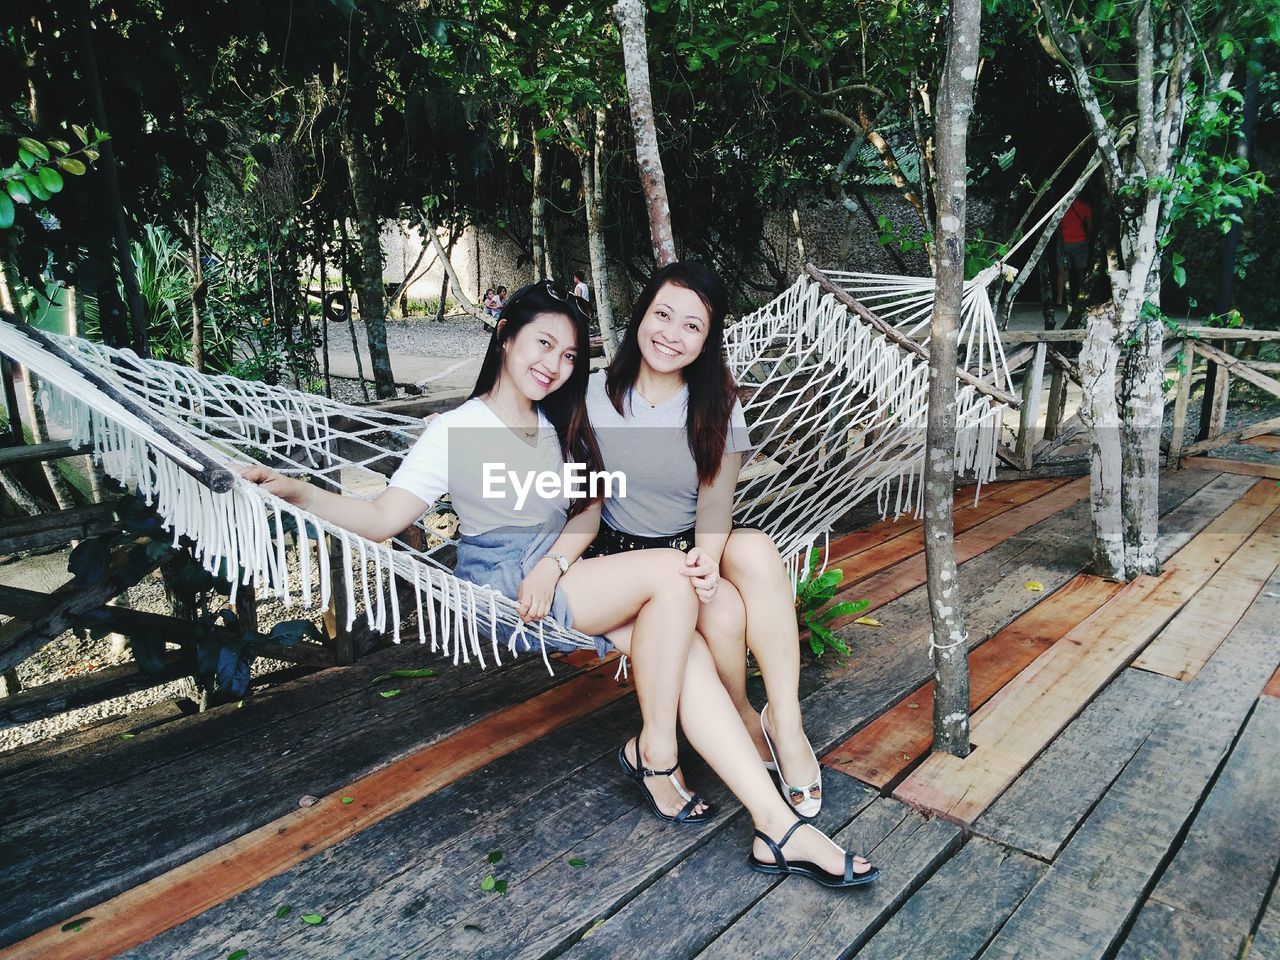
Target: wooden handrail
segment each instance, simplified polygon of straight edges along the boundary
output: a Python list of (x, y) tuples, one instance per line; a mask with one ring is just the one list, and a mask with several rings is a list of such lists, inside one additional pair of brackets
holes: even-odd
[[(1235, 340), (1280, 341), (1280, 330), (1269, 330), (1238, 328), (1221, 328), (1196, 326), (1180, 328), (1176, 331), (1166, 330), (1165, 339), (1169, 341), (1183, 339), (1206, 340)], [(1000, 333), (1000, 342), (1005, 345), (1013, 345), (1043, 342), (1047, 343), (1062, 342), (1084, 342), (1086, 331), (1082, 329), (1033, 330), (1007, 330)]]

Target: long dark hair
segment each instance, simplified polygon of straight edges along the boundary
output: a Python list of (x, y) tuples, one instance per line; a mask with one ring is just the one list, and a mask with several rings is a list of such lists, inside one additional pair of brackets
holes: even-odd
[(616, 355), (606, 370), (606, 392), (619, 415), (625, 415), (623, 405), (638, 376), (642, 359), (638, 341), (639, 326), (662, 287), (668, 282), (694, 292), (707, 308), (710, 320), (704, 349), (695, 360), (681, 371), (688, 388), (686, 427), (689, 448), (694, 458), (700, 483), (711, 483), (719, 473), (727, 440), (729, 421), (736, 398), (736, 385), (723, 353), (724, 323), (728, 301), (727, 290), (717, 274), (707, 266), (693, 261), (678, 261), (660, 268), (647, 282), (637, 297), (625, 335)]
[[(522, 287), (514, 293), (502, 309), (479, 372), (476, 383), (468, 399), (475, 398), (494, 389), (501, 372), (504, 358), (503, 345), (539, 314), (550, 313), (564, 315), (573, 324), (576, 340), (576, 354), (573, 370), (566, 382), (535, 404), (555, 428), (560, 444), (562, 455), (566, 462), (583, 464), (588, 472), (603, 471), (603, 464), (596, 438), (587, 416), (585, 398), (590, 370), (590, 339), (587, 319), (569, 296), (548, 280)], [(590, 505), (591, 499), (581, 498), (570, 501), (569, 517), (575, 516)]]

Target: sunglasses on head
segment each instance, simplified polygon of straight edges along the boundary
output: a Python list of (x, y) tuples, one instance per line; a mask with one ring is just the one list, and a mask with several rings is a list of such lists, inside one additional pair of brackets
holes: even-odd
[(530, 291), (541, 288), (552, 298), (571, 307), (582, 320), (589, 320), (577, 297), (570, 293), (565, 292), (560, 286), (550, 279), (546, 279), (538, 283), (531, 284), (509, 301), (508, 306), (512, 306), (518, 303), (526, 297)]

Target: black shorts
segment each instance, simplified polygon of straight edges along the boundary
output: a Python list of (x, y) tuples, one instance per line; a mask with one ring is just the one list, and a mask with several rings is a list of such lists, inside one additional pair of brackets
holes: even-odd
[(686, 552), (694, 546), (695, 541), (693, 528), (668, 537), (644, 537), (636, 536), (619, 531), (602, 522), (600, 530), (595, 539), (583, 555), (583, 559), (616, 554), (633, 550), (671, 548)]

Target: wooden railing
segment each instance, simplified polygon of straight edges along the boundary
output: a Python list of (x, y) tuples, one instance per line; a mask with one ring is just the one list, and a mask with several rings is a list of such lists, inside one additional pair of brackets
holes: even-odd
[[(1167, 372), (1165, 398), (1174, 405), (1171, 438), (1161, 445), (1171, 466), (1183, 459), (1280, 429), (1280, 418), (1271, 418), (1226, 432), (1224, 426), (1232, 379), (1243, 381), (1280, 399), (1279, 362), (1235, 356), (1232, 349), (1240, 343), (1280, 343), (1280, 331), (1199, 327), (1183, 327), (1165, 334), (1163, 355)], [(1021, 406), (1018, 425), (1011, 443), (1001, 443), (997, 450), (1001, 460), (1015, 471), (1026, 473), (1047, 468), (1046, 460), (1065, 445), (1084, 436), (1077, 404), (1072, 411), (1067, 401), (1070, 382), (1083, 390), (1077, 365), (1062, 352), (1061, 345), (1083, 343), (1085, 330), (1007, 331), (1001, 334), (1011, 374), (1021, 373)], [(1193, 386), (1202, 380), (1211, 385), (1213, 396), (1210, 417), (1193, 440), (1187, 437), (1187, 416)], [(1046, 364), (1052, 371), (1047, 392), (1044, 387)], [(1039, 424), (1042, 409), (1045, 413), (1043, 429)]]

